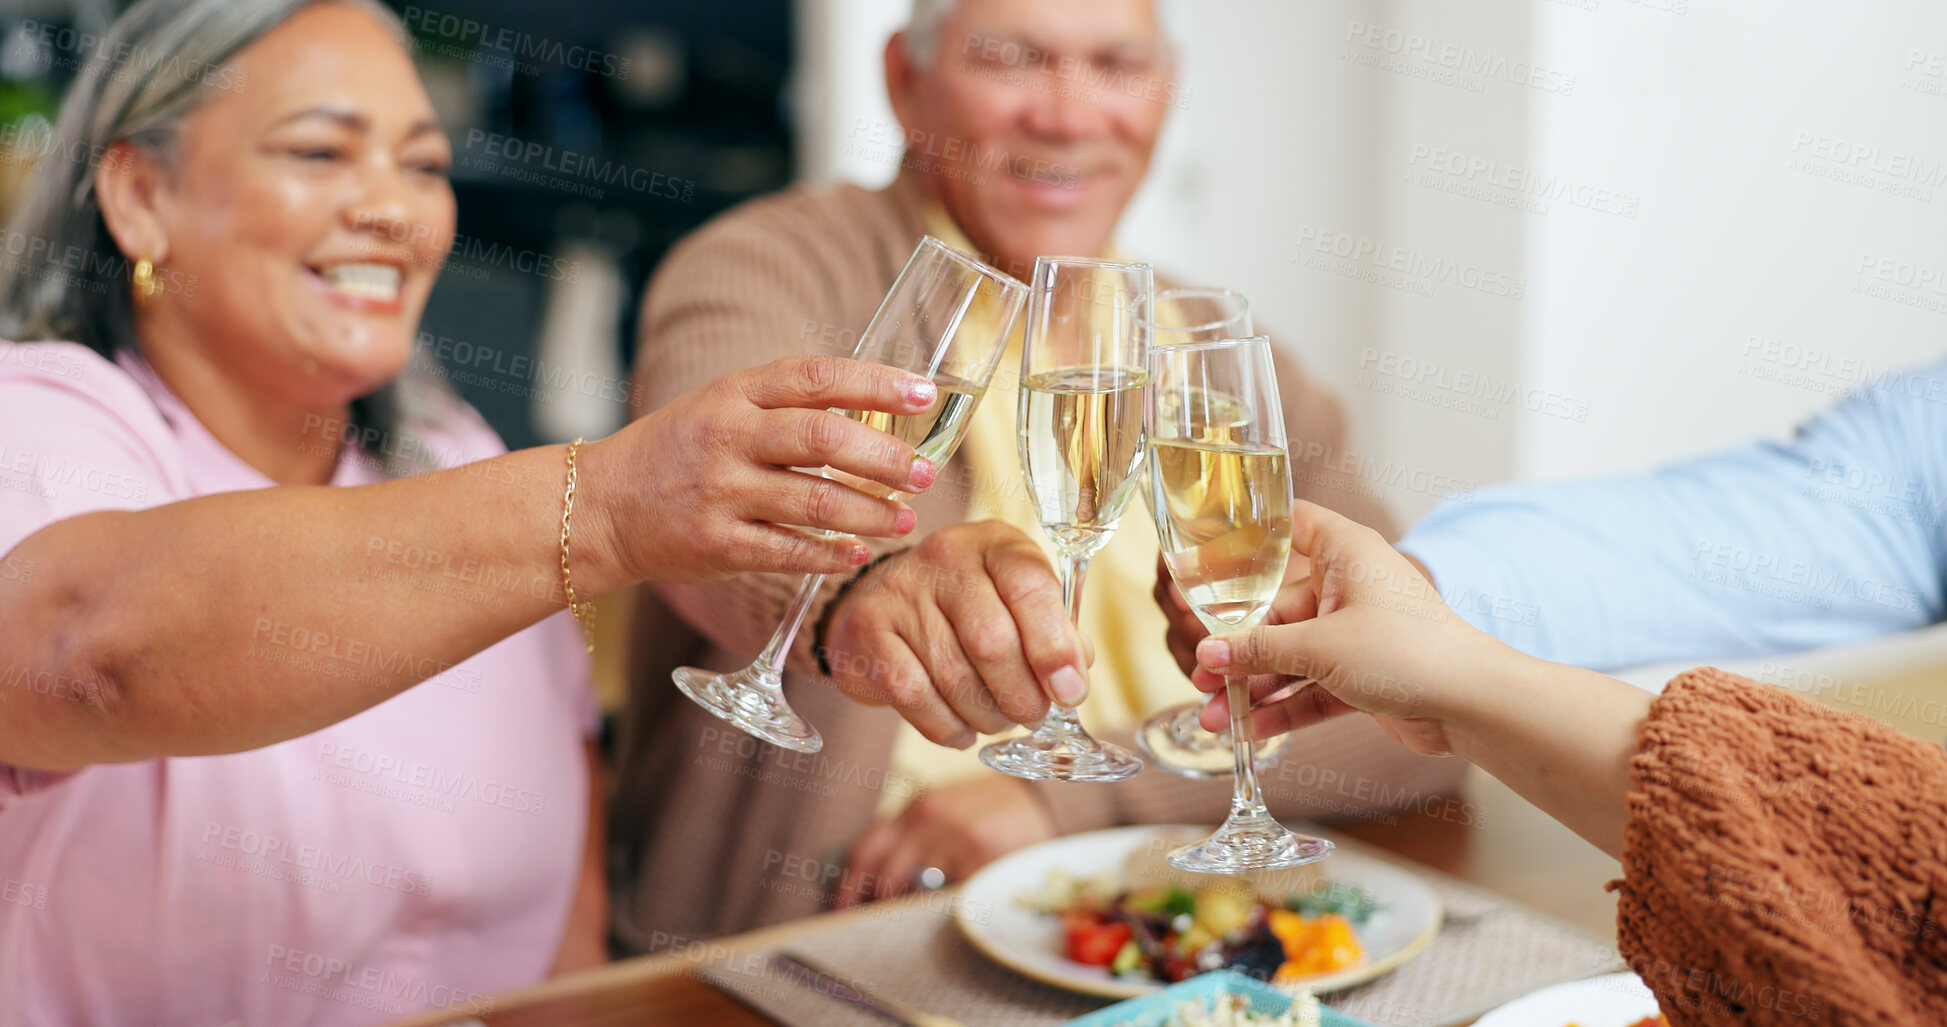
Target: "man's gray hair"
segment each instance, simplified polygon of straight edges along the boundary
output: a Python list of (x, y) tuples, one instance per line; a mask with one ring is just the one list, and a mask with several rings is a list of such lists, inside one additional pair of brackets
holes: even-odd
[(905, 32), (905, 44), (908, 56), (912, 63), (921, 67), (931, 67), (937, 54), (941, 24), (958, 4), (960, 0), (914, 0), (912, 14)]
[[(959, 4), (961, 0), (913, 0), (912, 14), (905, 30), (905, 45), (908, 58), (914, 64), (923, 68), (930, 68), (937, 57), (941, 25)], [(1169, 6), (1164, 0), (1152, 0), (1166, 38), (1172, 35), (1166, 20)]]

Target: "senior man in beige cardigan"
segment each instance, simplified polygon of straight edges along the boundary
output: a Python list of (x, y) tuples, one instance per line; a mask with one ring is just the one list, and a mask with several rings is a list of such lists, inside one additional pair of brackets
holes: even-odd
[[(796, 580), (753, 574), (716, 585), (662, 585), (638, 598), (631, 690), (610, 833), (615, 941), (623, 952), (657, 950), (905, 890), (929, 866), (956, 880), (1004, 852), (1061, 834), (1127, 822), (1216, 822), (1228, 807), (1228, 781), (1188, 781), (1155, 768), (1118, 784), (1029, 783), (986, 770), (971, 757), (976, 735), (1037, 717), (1045, 698), (1069, 699), (1086, 674), (1085, 723), (1126, 743), (1135, 719), (1194, 695), (1165, 636), (1195, 624), (1157, 577), (1157, 538), (1138, 508), (1093, 563), (1082, 623), (1086, 647), (1062, 615), (1058, 585), (1020, 481), (1014, 442), (1016, 348), (1004, 362), (959, 455), (913, 504), (920, 528), (832, 605), (845, 577), (829, 580), (787, 664), (789, 701), (825, 735), (824, 751), (811, 757), (756, 742), (682, 699), (667, 676), (681, 662), (727, 670), (748, 663), (776, 625)], [(645, 301), (635, 393), (643, 414), (704, 381), (787, 354), (848, 351), (920, 237), (928, 232), (1023, 277), (1038, 254), (1112, 254), (1115, 224), (1146, 173), (1166, 112), (1180, 99), (1153, 0), (918, 0), (912, 24), (885, 47), (887, 85), (909, 148), (889, 188), (798, 187), (727, 212), (679, 245), (659, 268)], [(1459, 765), (1404, 753), (1363, 721), (1341, 720), (1302, 732), (1265, 783), (1275, 811), (1285, 817), (1330, 816), (1425, 804), (1456, 785)], [(1339, 404), (1307, 376), (1286, 348), (1279, 367), (1298, 494), (1393, 535), (1394, 523), (1362, 483), (1341, 472), (1347, 432)], [(819, 672), (813, 645), (836, 652), (829, 678)]]

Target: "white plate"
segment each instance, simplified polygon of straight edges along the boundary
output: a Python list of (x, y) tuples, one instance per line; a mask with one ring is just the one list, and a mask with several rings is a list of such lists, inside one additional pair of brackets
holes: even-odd
[[(1155, 980), (1114, 978), (1105, 968), (1082, 965), (1064, 958), (1060, 920), (1019, 905), (1016, 897), (1042, 888), (1056, 867), (1079, 879), (1106, 872), (1121, 873), (1129, 855), (1161, 832), (1198, 838), (1208, 834), (1209, 827), (1141, 826), (1098, 831), (1061, 838), (1020, 850), (985, 867), (963, 884), (956, 907), (962, 932), (975, 947), (1001, 964), (1034, 979), (1071, 990), (1108, 997), (1130, 998), (1162, 988)], [(1438, 899), (1419, 878), (1392, 865), (1340, 849), (1319, 864), (1327, 879), (1362, 887), (1381, 907), (1356, 931), (1367, 955), (1360, 965), (1298, 981), (1320, 992), (1348, 986), (1388, 973), (1424, 948), (1438, 930), (1441, 915)]]
[(1562, 1027), (1572, 1024), (1582, 1027), (1629, 1027), (1644, 1018), (1658, 1015), (1659, 1009), (1653, 994), (1634, 973), (1623, 972), (1547, 987), (1501, 1006), (1480, 1018), (1474, 1027)]

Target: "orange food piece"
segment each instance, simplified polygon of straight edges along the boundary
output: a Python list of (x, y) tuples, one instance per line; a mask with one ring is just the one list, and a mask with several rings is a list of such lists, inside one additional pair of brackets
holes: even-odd
[(1285, 959), (1274, 978), (1281, 981), (1335, 971), (1358, 964), (1364, 957), (1364, 952), (1349, 921), (1342, 914), (1330, 913), (1312, 919), (1288, 910), (1273, 909), (1267, 913), (1267, 925), (1283, 947)]

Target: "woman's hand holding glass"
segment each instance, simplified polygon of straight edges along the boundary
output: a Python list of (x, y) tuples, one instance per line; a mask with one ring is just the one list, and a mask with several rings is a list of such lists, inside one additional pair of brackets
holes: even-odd
[(1371, 713), (1391, 736), (1418, 753), (1443, 755), (1452, 751), (1427, 692), (1429, 682), (1456, 677), (1463, 667), (1492, 672), (1494, 661), (1520, 655), (1468, 625), (1444, 604), (1430, 582), (1377, 532), (1312, 503), (1294, 503), (1293, 553), (1310, 560), (1310, 573), (1284, 584), (1263, 627), (1211, 636), (1198, 643), (1194, 686), (1217, 695), (1202, 711), (1201, 724), (1210, 729), (1229, 725), (1230, 709), (1223, 676), (1249, 674), (1254, 734), (1279, 734), (1351, 712)]
[[(883, 430), (916, 446), (929, 465), (923, 480), (887, 485), (894, 491), (916, 492), (930, 483), (964, 438), (1006, 344), (1027, 292), (1023, 284), (928, 235), (921, 240), (858, 341), (852, 356), (863, 362), (921, 372), (934, 383), (939, 403), (922, 417), (906, 410), (887, 414), (851, 405), (841, 406), (847, 417)], [(713, 714), (764, 741), (801, 752), (818, 752), (824, 743), (819, 732), (792, 709), (783, 692), (785, 659), (815, 600), (830, 568), (805, 575), (765, 648), (747, 668), (726, 674), (696, 667), (680, 667), (671, 676), (679, 691)], [(826, 461), (823, 473), (845, 476), (846, 469)], [(872, 490), (872, 484), (860, 480), (859, 487)], [(900, 535), (913, 525), (901, 522)]]
[(1294, 509), (1293, 550), (1310, 558), (1310, 574), (1285, 586), (1273, 606), (1272, 625), (1214, 635), (1199, 644), (1195, 687), (1218, 694), (1201, 715), (1207, 728), (1230, 718), (1230, 700), (1222, 691), (1223, 675), (1250, 675), (1251, 721), (1257, 732), (1286, 732), (1351, 712), (1369, 713), (1396, 741), (1421, 754), (1454, 754), (1476, 764), (1604, 850), (1619, 853), (1629, 781), (1628, 764), (1652, 695), (1602, 674), (1529, 657), (1476, 629), (1446, 606), (1426, 576), (1374, 531), (1314, 504), (1299, 502)]
[(870, 558), (865, 546), (852, 537), (824, 537), (823, 530), (870, 536), (900, 536), (914, 529), (916, 516), (904, 503), (792, 467), (828, 466), (901, 493), (916, 493), (930, 485), (937, 471), (912, 446), (828, 409), (866, 409), (897, 414), (919, 413), (938, 401), (931, 380), (893, 368), (839, 357), (789, 358), (726, 376), (683, 397), (581, 451), (575, 545), (603, 547), (589, 561), (610, 556), (616, 585), (651, 578), (689, 582), (744, 572), (830, 573), (858, 567)]

